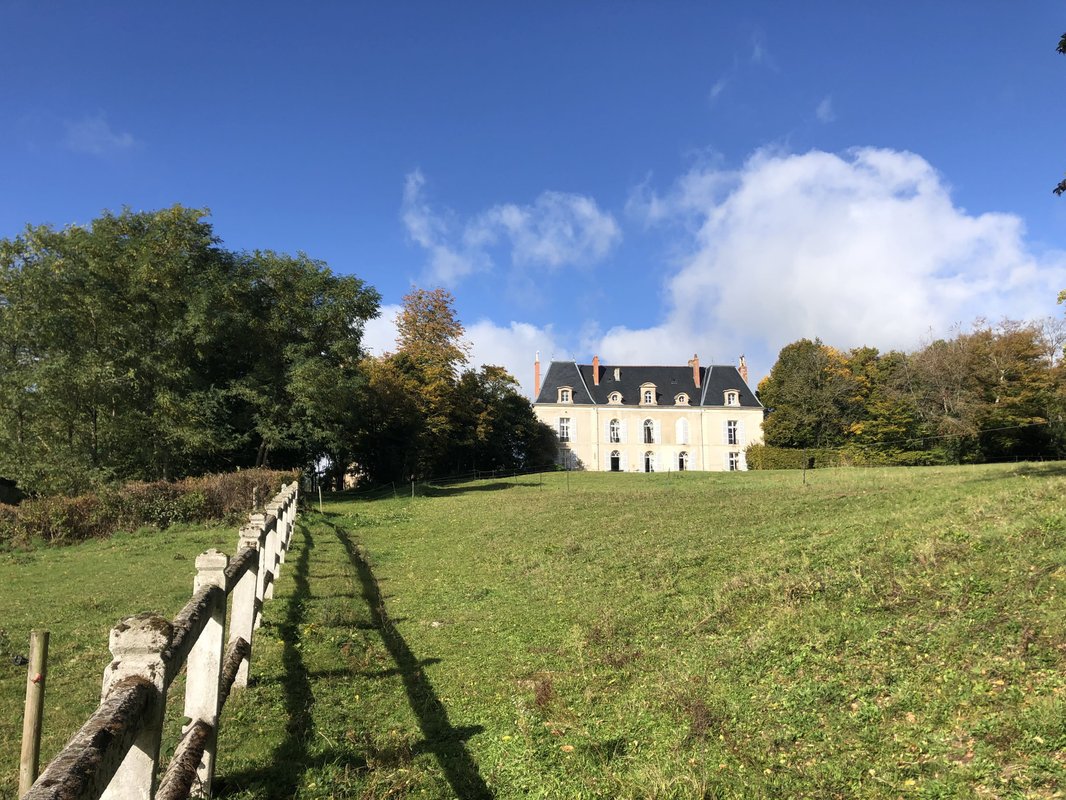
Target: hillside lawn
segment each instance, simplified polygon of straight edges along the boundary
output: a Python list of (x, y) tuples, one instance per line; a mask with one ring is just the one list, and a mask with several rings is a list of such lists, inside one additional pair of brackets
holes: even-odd
[[(267, 604), (254, 658), (252, 687), (232, 697), (223, 714), (218, 794), (240, 798), (350, 798), (1061, 797), (1066, 774), (1066, 463), (943, 468), (811, 471), (719, 474), (548, 474), (430, 489), (425, 496), (371, 501), (337, 495), (302, 515), (275, 599)], [(30, 627), (52, 629), (43, 755), (51, 758), (95, 705), (107, 656), (107, 630), (122, 616), (147, 609), (173, 615), (189, 595), (195, 554), (210, 546), (233, 552), (235, 529), (142, 531), (70, 547), (0, 552), (0, 701), (0, 794), (15, 795), (25, 668), (12, 666), (10, 653), (24, 653)]]

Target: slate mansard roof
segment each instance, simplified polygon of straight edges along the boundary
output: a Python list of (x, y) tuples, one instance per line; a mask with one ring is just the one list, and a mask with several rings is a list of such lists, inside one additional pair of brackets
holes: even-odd
[[(734, 365), (714, 365), (700, 368), (700, 387), (696, 388), (692, 366), (649, 366), (599, 365), (599, 386), (595, 385), (592, 365), (585, 364), (579, 365), (572, 361), (552, 361), (535, 404), (553, 404), (558, 402), (558, 388), (568, 387), (573, 391), (573, 405), (607, 405), (610, 393), (618, 392), (622, 395), (622, 406), (639, 406), (642, 385), (650, 383), (655, 385), (657, 406), (675, 407), (675, 397), (682, 392), (689, 396), (689, 406), (723, 406), (725, 392), (731, 390), (739, 392), (739, 407), (763, 408)], [(618, 369), (618, 380), (614, 379)]]

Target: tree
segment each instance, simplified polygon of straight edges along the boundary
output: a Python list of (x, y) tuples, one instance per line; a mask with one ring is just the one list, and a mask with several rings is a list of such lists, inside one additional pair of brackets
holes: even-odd
[(423, 434), (424, 422), (417, 398), (420, 386), (413, 369), (405, 368), (404, 357), (393, 354), (380, 357), (366, 357), (360, 365), (360, 370), (366, 379), (360, 386), (358, 392), (358, 405), (360, 412), (352, 442), (352, 457), (362, 480), (375, 484), (406, 481), (415, 475), (418, 459), (418, 450)]
[(354, 431), (362, 333), (365, 322), (376, 314), (380, 295), (355, 277), (334, 275), (324, 263), (301, 253), (294, 256), (267, 251), (258, 251), (240, 256), (251, 279), (239, 308), (250, 310), (235, 321), (249, 350), (242, 358), (243, 367), (232, 391), (252, 423), (256, 465), (303, 466), (324, 455), (338, 463), (348, 463), (346, 451)]
[(554, 431), (536, 419), (530, 402), (518, 392), (518, 382), (501, 367), (489, 366), (457, 372), (466, 362), (468, 346), (463, 340), (463, 328), (454, 311), (454, 298), (443, 289), (428, 290), (416, 289), (406, 296), (398, 322), (398, 351), (376, 358), (367, 358), (360, 369), (367, 378), (361, 389), (359, 426), (352, 448), (359, 473), (371, 484), (462, 473), (470, 470), (511, 469), (546, 465), (552, 461), (557, 448)]
[(196, 451), (213, 448), (212, 411), (216, 394), (188, 359), (198, 335), (197, 321), (189, 311), (191, 294), (217, 284), (210, 274), (226, 268), (210, 226), (202, 219), (204, 212), (178, 206), (157, 212), (105, 214), (88, 226), (72, 226), (58, 232), (48, 226), (29, 226), (23, 234), (0, 245), (0, 293), (6, 300), (0, 327), (7, 357), (0, 386), (3, 397), (0, 425), (0, 450), (7, 451), (1, 469), (30, 489), (78, 488), (110, 477), (161, 478), (184, 470)]
[(265, 462), (273, 449), (281, 466), (298, 466), (338, 450), (349, 437), (363, 322), (375, 314), (379, 295), (354, 278), (333, 276), (324, 264), (307, 257), (269, 253), (235, 254), (222, 248), (202, 210), (177, 206), (159, 211), (106, 213), (86, 226), (29, 226), (18, 238), (0, 241), (0, 473), (33, 492), (75, 491), (109, 479), (157, 479)]
[(454, 417), (458, 371), (467, 361), (469, 346), (463, 339), (464, 329), (455, 312), (453, 296), (443, 288), (428, 290), (416, 288), (406, 295), (397, 322), (397, 353), (405, 358), (399, 363), (418, 384), (415, 400), (421, 412), (423, 427), (418, 448), (417, 468), (421, 475), (441, 474), (448, 471), (448, 453), (455, 430)]
[(820, 447), (839, 445), (853, 419), (859, 386), (843, 355), (818, 340), (802, 339), (783, 348), (769, 375), (759, 385), (760, 400), (770, 410), (764, 425), (764, 435), (768, 445), (785, 447)]

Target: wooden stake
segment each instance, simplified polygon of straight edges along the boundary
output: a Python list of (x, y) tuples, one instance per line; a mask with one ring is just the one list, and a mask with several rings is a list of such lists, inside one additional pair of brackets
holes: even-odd
[(30, 634), (30, 655), (27, 678), (19, 780), (19, 798), (27, 793), (38, 776), (40, 746), (49, 636), (49, 630), (32, 630)]

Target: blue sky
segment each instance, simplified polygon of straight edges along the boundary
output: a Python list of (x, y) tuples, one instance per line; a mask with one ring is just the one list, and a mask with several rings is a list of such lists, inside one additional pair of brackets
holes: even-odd
[(1062, 316), (1054, 298), (1066, 285), (1066, 202), (1049, 191), (1066, 171), (1066, 59), (1054, 50), (1066, 26), (1066, 6), (1059, 2), (822, 3), (279, 3), (81, 4), (0, 1), (0, 236), (15, 236), (27, 223), (84, 224), (105, 209), (152, 209), (177, 203), (210, 209), (215, 230), (230, 248), (302, 250), (372, 284), (383, 294), (384, 316), (367, 330), (368, 343), (379, 351), (390, 345), (390, 312), (410, 286), (448, 286), (480, 361), (504, 363), (529, 387), (533, 356), (636, 363), (732, 362), (746, 352), (755, 380), (768, 371), (780, 347), (805, 335), (839, 346), (911, 347), (975, 318)]

